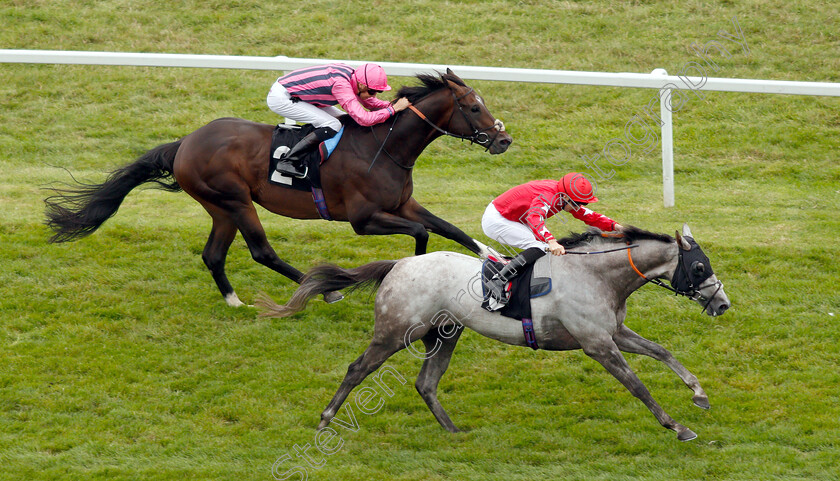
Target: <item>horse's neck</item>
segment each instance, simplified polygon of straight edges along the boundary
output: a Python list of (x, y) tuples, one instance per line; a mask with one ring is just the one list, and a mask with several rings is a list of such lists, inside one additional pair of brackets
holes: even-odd
[[(370, 129), (362, 128), (353, 133), (354, 140), (346, 139), (339, 144), (338, 149), (351, 155), (347, 158), (354, 162), (361, 158), (373, 168), (388, 171), (391, 179), (406, 179), (410, 184), (411, 169), (422, 152), (429, 144), (442, 134), (411, 110), (406, 109), (393, 118), (374, 126)], [(428, 98), (428, 100), (421, 100), (416, 106), (427, 119), (434, 124), (442, 123), (447, 115), (451, 114), (452, 106), (435, 98)]]
[[(665, 278), (669, 281), (677, 263), (677, 247), (675, 243), (666, 243), (655, 240), (642, 240), (635, 243), (639, 246), (631, 249), (612, 260), (613, 264), (607, 270), (607, 276), (613, 277), (617, 289), (626, 291), (626, 297), (648, 282), (644, 278), (650, 279)], [(640, 276), (633, 266), (645, 276)]]
[[(392, 148), (392, 150), (400, 150), (399, 154), (403, 159), (412, 163), (429, 144), (443, 134), (410, 109), (406, 109), (401, 113), (394, 130), (395, 140), (388, 145), (398, 145), (399, 149)], [(452, 105), (439, 101), (435, 96), (427, 100), (418, 102), (415, 106), (432, 124), (440, 126), (451, 113)], [(432, 94), (432, 96), (443, 95), (443, 92)], [(446, 128), (445, 124), (442, 128)]]

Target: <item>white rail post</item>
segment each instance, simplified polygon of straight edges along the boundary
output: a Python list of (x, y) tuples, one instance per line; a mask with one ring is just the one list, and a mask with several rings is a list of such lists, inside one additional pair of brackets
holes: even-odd
[[(675, 206), (674, 185), (673, 154), (673, 126), (671, 106), (671, 89), (664, 88), (660, 90), (660, 118), (662, 123), (661, 130), (662, 160), (663, 190), (663, 197), (664, 207), (671, 207)], [(668, 75), (665, 69), (657, 68), (651, 74), (666, 76)]]

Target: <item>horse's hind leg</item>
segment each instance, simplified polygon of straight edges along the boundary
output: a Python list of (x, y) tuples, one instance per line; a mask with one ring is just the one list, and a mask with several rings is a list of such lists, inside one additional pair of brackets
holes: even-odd
[(210, 271), (220, 291), (229, 306), (238, 307), (244, 305), (236, 294), (227, 277), (224, 269), (226, 257), (230, 246), (236, 235), (237, 227), (227, 216), (217, 213), (210, 213), (214, 223), (202, 254), (202, 259)]
[(237, 225), (245, 240), (253, 259), (257, 262), (279, 273), (300, 284), (303, 273), (280, 259), (276, 252), (269, 243), (263, 227), (260, 222), (254, 204), (249, 203), (239, 208), (233, 216)]
[(648, 390), (627, 363), (616, 344), (606, 335), (594, 339), (580, 340), (581, 346), (586, 354), (597, 361), (616, 378), (636, 397), (644, 403), (662, 426), (677, 432), (679, 440), (686, 441), (694, 439), (698, 436), (688, 428), (678, 423), (665, 412), (653, 398)]
[[(253, 203), (249, 202), (243, 203), (236, 208), (231, 210), (233, 219), (244, 238), (251, 254), (255, 261), (279, 273), (300, 284), (303, 273), (282, 260), (270, 245)], [(328, 302), (335, 302), (343, 298), (342, 294), (335, 292), (324, 293), (324, 299)]]
[(645, 339), (627, 327), (622, 325), (618, 333), (614, 335), (613, 339), (621, 351), (645, 355), (664, 363), (677, 374), (684, 383), (694, 392), (693, 401), (695, 405), (704, 409), (709, 409), (710, 405), (708, 397), (702, 388), (696, 376), (689, 371), (666, 349), (660, 345), (652, 341)]
[(458, 329), (451, 337), (447, 338), (440, 334), (440, 329), (432, 329), (422, 339), (426, 349), (426, 358), (415, 383), (415, 387), (441, 426), (453, 433), (460, 431), (451, 420), (437, 398), (437, 389), (439, 381), (447, 369), (453, 352), (462, 330)]
[(405, 347), (402, 339), (384, 340), (378, 340), (375, 336), (374, 339), (362, 355), (349, 365), (347, 373), (340, 387), (322, 414), (318, 429), (326, 427), (336, 415), (339, 409), (351, 391), (363, 381), (366, 377), (377, 369), (392, 355)]

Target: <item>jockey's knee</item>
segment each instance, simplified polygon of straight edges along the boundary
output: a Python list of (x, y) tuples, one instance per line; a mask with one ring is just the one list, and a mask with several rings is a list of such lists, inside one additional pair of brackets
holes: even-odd
[[(316, 132), (319, 132), (319, 139), (323, 141), (333, 136), (341, 129), (342, 125), (339, 119), (333, 117), (312, 125), (317, 128)], [(321, 138), (320, 132), (323, 128), (327, 128), (332, 130), (332, 134), (325, 138)]]

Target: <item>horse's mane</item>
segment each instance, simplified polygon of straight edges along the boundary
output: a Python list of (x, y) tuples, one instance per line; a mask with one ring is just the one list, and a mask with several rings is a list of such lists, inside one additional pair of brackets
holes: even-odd
[(461, 86), (465, 86), (464, 82), (455, 75), (438, 73), (437, 75), (427, 74), (418, 74), (416, 77), (421, 81), (423, 85), (415, 86), (402, 86), (396, 95), (396, 99), (404, 97), (413, 103), (431, 93), (446, 87), (447, 85), (447, 80)]
[(599, 229), (595, 228), (591, 228), (587, 231), (582, 233), (572, 234), (557, 241), (566, 248), (572, 248), (592, 242), (594, 240), (601, 240), (604, 242), (617, 241), (633, 243), (639, 240), (654, 240), (667, 243), (675, 242), (674, 238), (668, 235), (650, 232), (634, 226), (624, 226), (621, 236), (602, 236), (603, 232)]

